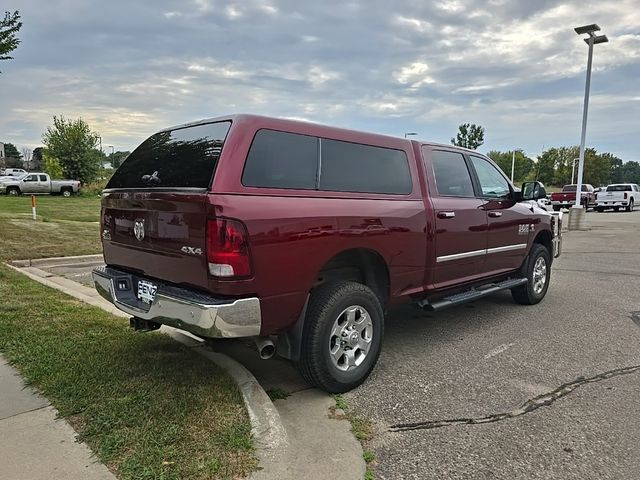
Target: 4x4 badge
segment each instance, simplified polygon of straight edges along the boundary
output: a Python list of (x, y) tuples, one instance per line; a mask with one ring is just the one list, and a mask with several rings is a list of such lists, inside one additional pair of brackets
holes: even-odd
[(144, 226), (144, 219), (138, 219), (140, 220), (135, 220), (134, 225), (134, 233), (135, 237), (138, 241), (142, 241), (143, 240), (145, 235)]
[(188, 246), (183, 246), (181, 249), (182, 252), (186, 254), (200, 255), (204, 254), (201, 248), (196, 248)]

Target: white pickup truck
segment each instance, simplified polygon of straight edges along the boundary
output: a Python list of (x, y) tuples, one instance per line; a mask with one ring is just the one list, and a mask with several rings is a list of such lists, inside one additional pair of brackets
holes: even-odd
[(17, 178), (0, 180), (0, 194), (14, 195), (27, 194), (60, 194), (67, 197), (79, 191), (80, 182), (73, 180), (51, 180), (47, 173), (30, 173)]
[(596, 202), (596, 211), (602, 212), (606, 209), (611, 208), (615, 211), (619, 211), (620, 208), (625, 208), (626, 212), (631, 212), (634, 208), (634, 206), (639, 204), (640, 200), (640, 187), (636, 184), (629, 184), (613, 184), (606, 187), (606, 189), (597, 193)]

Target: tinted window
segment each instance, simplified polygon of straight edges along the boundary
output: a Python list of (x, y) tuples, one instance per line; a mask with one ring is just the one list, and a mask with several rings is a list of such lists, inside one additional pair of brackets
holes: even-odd
[(314, 137), (269, 130), (259, 130), (256, 135), (250, 148), (242, 178), (243, 185), (247, 186), (296, 189), (315, 189), (318, 163), (318, 138)]
[(39, 177), (40, 181), (44, 182), (47, 181), (47, 177), (44, 175), (39, 175)]
[(612, 185), (607, 187), (606, 191), (608, 192), (623, 191), (632, 191), (631, 185)]
[(448, 196), (475, 197), (470, 174), (465, 161), (463, 155), (459, 153), (434, 150), (431, 154), (437, 189), (440, 195)]
[(398, 194), (406, 194), (411, 193), (412, 185), (406, 154), (402, 151), (334, 140), (321, 139), (321, 161), (320, 190)]
[(146, 140), (132, 152), (117, 170), (105, 188), (165, 188), (180, 187), (207, 188), (210, 184), (231, 122), (220, 122), (183, 128), (157, 133)]
[(510, 191), (509, 183), (497, 168), (485, 159), (478, 157), (470, 156), (478, 177), (483, 197), (498, 198), (504, 198), (510, 195)]

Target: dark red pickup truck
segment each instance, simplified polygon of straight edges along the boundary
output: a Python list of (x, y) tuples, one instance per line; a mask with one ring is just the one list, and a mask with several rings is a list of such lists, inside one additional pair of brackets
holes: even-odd
[[(577, 187), (576, 183), (571, 185), (565, 185), (561, 192), (552, 193), (550, 198), (554, 211), (559, 211), (563, 208), (569, 208), (575, 205)], [(596, 195), (593, 186), (586, 184), (581, 184), (581, 197), (580, 204), (587, 209), (591, 206), (595, 205), (596, 201)]]
[(114, 174), (102, 196), (101, 232), (106, 266), (94, 270), (93, 277), (98, 292), (132, 317), (131, 326), (148, 331), (166, 323), (204, 338), (254, 337), (263, 358), (276, 353), (292, 360), (310, 383), (332, 392), (343, 392), (360, 384), (373, 368), (381, 351), (385, 308), (409, 300), (424, 309), (438, 310), (509, 288), (518, 303), (535, 304), (546, 295), (553, 258), (560, 254), (560, 219), (537, 207), (535, 200), (545, 196), (543, 185), (532, 181), (517, 190), (489, 158), (466, 149), (294, 121), (238, 114), (165, 129), (143, 142)]

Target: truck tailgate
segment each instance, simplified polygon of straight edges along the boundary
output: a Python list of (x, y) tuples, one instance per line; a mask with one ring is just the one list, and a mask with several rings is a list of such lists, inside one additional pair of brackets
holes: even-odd
[(141, 192), (127, 193), (115, 192), (104, 195), (102, 211), (102, 234), (104, 254), (108, 264), (147, 276), (178, 284), (190, 285), (201, 288), (206, 288), (208, 279), (206, 253), (206, 194), (157, 192)]

